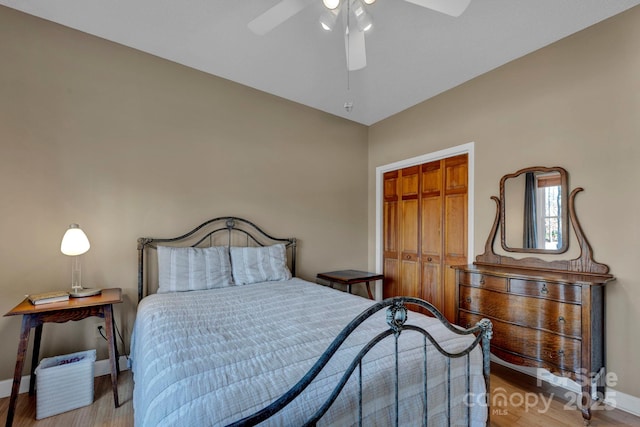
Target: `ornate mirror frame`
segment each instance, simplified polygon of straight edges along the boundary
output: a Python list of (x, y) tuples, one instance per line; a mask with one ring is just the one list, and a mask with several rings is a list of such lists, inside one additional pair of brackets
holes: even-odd
[[(529, 269), (571, 272), (585, 274), (604, 275), (609, 276), (609, 266), (596, 262), (593, 257), (593, 251), (586, 237), (578, 220), (575, 209), (575, 198), (578, 193), (585, 190), (579, 186), (571, 191), (567, 199), (568, 217), (574, 231), (580, 253), (577, 258), (569, 260), (545, 260), (531, 257), (518, 259), (503, 255), (496, 254), (493, 249), (498, 230), (502, 225), (503, 207), (503, 199), (494, 196), (490, 198), (496, 202), (496, 213), (493, 225), (485, 244), (484, 253), (477, 256), (475, 264), (482, 265), (498, 265)], [(522, 170), (533, 169), (537, 170), (546, 169), (539, 167), (522, 169)], [(510, 174), (502, 178), (501, 187), (504, 179), (515, 174)], [(557, 167), (549, 169), (563, 169)]]
[[(540, 253), (555, 254), (567, 252), (569, 242), (568, 223), (567, 195), (568, 189), (568, 173), (564, 168), (558, 167), (545, 167), (537, 166), (518, 170), (514, 173), (505, 175), (500, 182), (500, 198), (501, 202), (500, 217), (501, 241), (502, 248), (506, 251), (510, 252), (533, 253)], [(508, 218), (507, 211), (510, 211), (509, 217), (513, 216), (513, 211), (507, 209), (507, 205), (513, 206), (514, 202), (508, 202), (508, 198), (506, 194), (507, 181), (516, 179), (530, 173), (536, 176), (547, 175), (557, 173), (560, 181), (559, 204), (560, 212), (558, 217), (559, 225), (559, 234), (562, 245), (556, 249), (532, 248), (524, 247), (524, 242), (519, 246), (509, 246), (507, 239), (507, 235), (512, 235), (518, 233), (512, 232), (507, 233)], [(522, 212), (518, 212), (520, 221), (524, 222), (525, 208), (521, 204)], [(516, 189), (522, 192), (523, 204), (527, 191), (523, 184), (523, 188)], [(533, 215), (538, 215), (538, 211)], [(520, 233), (524, 232), (521, 228)]]

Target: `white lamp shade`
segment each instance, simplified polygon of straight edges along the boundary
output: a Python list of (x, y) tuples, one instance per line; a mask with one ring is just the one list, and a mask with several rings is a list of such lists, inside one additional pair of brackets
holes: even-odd
[(90, 248), (90, 244), (86, 235), (78, 225), (79, 224), (71, 224), (63, 237), (61, 244), (61, 252), (66, 255), (75, 256), (86, 253)]

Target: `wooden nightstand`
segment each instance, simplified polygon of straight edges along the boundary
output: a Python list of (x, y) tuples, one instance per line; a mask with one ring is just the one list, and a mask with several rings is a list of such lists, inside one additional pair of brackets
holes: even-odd
[(110, 289), (103, 289), (100, 295), (81, 298), (72, 298), (67, 301), (34, 305), (26, 298), (4, 316), (22, 315), (22, 325), (13, 382), (6, 423), (7, 427), (12, 426), (28, 344), (31, 329), (35, 327), (35, 333), (32, 360), (29, 394), (33, 396), (35, 384), (35, 376), (34, 372), (39, 359), (39, 354), (43, 325), (48, 322), (61, 323), (80, 320), (94, 316), (104, 318), (107, 338), (111, 371), (111, 378), (115, 407), (119, 407), (117, 379), (119, 373), (117, 344), (114, 332), (113, 304), (122, 303), (122, 296), (120, 287)]
[(348, 293), (351, 293), (351, 285), (359, 283), (366, 283), (366, 288), (370, 299), (374, 299), (370, 287), (370, 281), (383, 280), (385, 275), (355, 270), (342, 270), (317, 274), (317, 278), (330, 282), (328, 283), (331, 288), (335, 282), (347, 286)]

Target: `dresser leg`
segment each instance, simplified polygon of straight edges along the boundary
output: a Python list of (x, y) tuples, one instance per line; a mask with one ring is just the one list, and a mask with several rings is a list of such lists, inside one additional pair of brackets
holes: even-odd
[(591, 383), (589, 380), (587, 384), (582, 386), (581, 407), (581, 411), (584, 425), (586, 426), (590, 425), (591, 415), (592, 417), (591, 410), (592, 401), (591, 396)]

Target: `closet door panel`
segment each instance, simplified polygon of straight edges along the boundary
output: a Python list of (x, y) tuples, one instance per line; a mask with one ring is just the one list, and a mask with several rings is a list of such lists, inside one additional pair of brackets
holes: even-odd
[(422, 262), (422, 289), (418, 296), (423, 299), (433, 304), (436, 308), (441, 309), (442, 305), (441, 269), (439, 260), (435, 260), (431, 262)]
[(418, 235), (419, 224), (418, 219), (418, 199), (411, 199), (402, 201), (401, 232), (400, 270), (401, 291), (400, 295), (415, 296), (419, 295), (420, 284), (419, 265), (420, 263), (418, 249), (419, 242)]
[(457, 307), (455, 273), (449, 266), (467, 264), (467, 182), (468, 176), (467, 155), (461, 155), (389, 172), (384, 175), (383, 239), (385, 285), (383, 294), (385, 298), (402, 295), (419, 297), (433, 303), (449, 320), (454, 321)]
[(466, 154), (445, 159), (445, 182), (444, 186), (446, 194), (461, 193), (466, 194), (468, 185), (468, 157)]
[(444, 218), (443, 253), (443, 260), (442, 264), (443, 272), (443, 313), (448, 320), (455, 321), (457, 308), (455, 271), (450, 266), (467, 264), (467, 236), (468, 204), (468, 165), (467, 154), (446, 159), (444, 168), (445, 174), (444, 178), (443, 201), (444, 206), (443, 213)]
[(400, 273), (399, 284), (400, 291), (399, 295), (416, 296), (420, 287), (419, 260), (419, 230), (420, 226), (419, 219), (419, 166), (412, 166), (414, 167), (405, 168), (400, 171), (400, 206), (399, 228), (400, 242), (399, 253)]
[(397, 252), (398, 242), (397, 234), (398, 230), (398, 173), (399, 172), (395, 171), (384, 174), (383, 213), (383, 239), (384, 251), (392, 253)]
[(456, 283), (456, 277), (455, 270), (450, 267), (458, 264), (451, 264), (445, 263), (443, 267), (443, 276), (442, 280), (443, 286), (443, 301), (441, 310), (443, 314), (450, 322), (454, 323), (456, 319), (457, 309), (457, 293), (455, 285)]
[(424, 199), (422, 199), (421, 219), (422, 223), (422, 248), (421, 250), (423, 257), (434, 256), (439, 258), (442, 250), (442, 236), (441, 232), (442, 214), (442, 205), (440, 197)]
[(397, 295), (404, 296), (419, 296), (420, 290), (420, 286), (419, 263), (415, 260), (403, 260), (400, 262), (401, 268), (400, 277), (401, 275), (401, 292)]
[(385, 202), (383, 208), (384, 221), (383, 224), (383, 234), (385, 258), (388, 256), (393, 256), (397, 254), (398, 246), (398, 204), (395, 200), (391, 202)]
[(454, 194), (456, 195), (447, 196), (445, 200), (445, 207), (444, 211), (445, 217), (445, 228), (444, 251), (446, 259), (457, 262), (462, 258), (462, 263), (466, 263), (467, 241), (466, 231), (467, 215), (467, 194)]
[(422, 287), (419, 296), (432, 304), (441, 311), (443, 298), (441, 261), (442, 255), (442, 175), (441, 160), (421, 165), (421, 241)]
[(441, 161), (436, 161), (421, 165), (422, 174), (421, 172), (422, 192), (422, 196), (439, 196), (443, 186), (442, 184)]
[(401, 212), (401, 222), (402, 226), (401, 231), (401, 250), (403, 255), (402, 258), (405, 259), (405, 255), (412, 255), (416, 259), (418, 252), (418, 229), (419, 225), (418, 220), (418, 202), (417, 198), (412, 200), (403, 200)]
[(402, 170), (401, 186), (401, 191), (402, 197), (409, 197), (413, 196), (417, 198), (418, 194), (419, 179), (418, 174), (418, 167), (412, 167)]
[(383, 299), (396, 295), (400, 292), (399, 271), (398, 265), (399, 253), (399, 193), (398, 189), (399, 183), (399, 171), (391, 171), (383, 175), (383, 246), (383, 271), (385, 276), (383, 288)]
[(385, 258), (384, 261), (383, 272), (384, 270), (384, 277), (383, 298), (388, 298), (394, 296), (401, 295), (401, 289), (399, 280), (398, 261), (397, 259), (389, 258)]
[[(444, 234), (443, 239), (445, 263), (449, 265), (463, 264), (467, 262), (467, 242), (468, 202), (468, 187), (467, 180), (468, 170), (467, 155), (462, 156), (458, 156), (445, 160), (444, 207), (443, 213), (444, 217)], [(450, 285), (455, 288), (455, 283)]]

